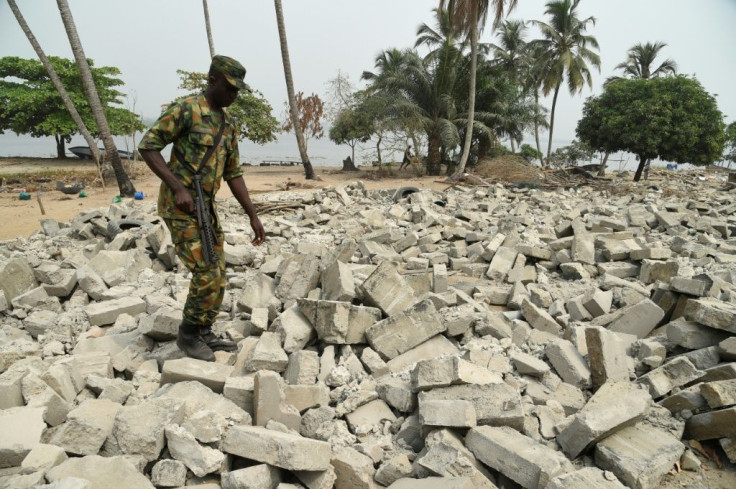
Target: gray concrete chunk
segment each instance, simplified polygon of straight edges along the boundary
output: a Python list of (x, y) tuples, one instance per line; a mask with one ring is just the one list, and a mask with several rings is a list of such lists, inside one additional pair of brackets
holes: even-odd
[(372, 348), (383, 357), (390, 360), (406, 352), (445, 330), (445, 325), (443, 325), (431, 301), (425, 300), (397, 314), (375, 324), (366, 330), (366, 336)]

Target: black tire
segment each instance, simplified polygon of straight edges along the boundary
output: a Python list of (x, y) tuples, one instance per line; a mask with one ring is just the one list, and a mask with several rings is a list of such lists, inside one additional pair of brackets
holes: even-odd
[(151, 223), (142, 220), (128, 219), (116, 219), (108, 222), (107, 229), (107, 236), (109, 240), (113, 240), (118, 234), (126, 230), (138, 228), (146, 229), (152, 227)]
[(409, 196), (409, 195), (420, 191), (418, 187), (400, 187), (396, 192), (393, 197), (393, 201), (398, 202), (403, 199)]

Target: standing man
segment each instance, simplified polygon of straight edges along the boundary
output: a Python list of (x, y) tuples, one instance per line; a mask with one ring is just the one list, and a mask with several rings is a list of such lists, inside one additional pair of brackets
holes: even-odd
[[(224, 109), (234, 102), (240, 89), (245, 88), (244, 78), (246, 70), (237, 60), (224, 56), (218, 55), (212, 58), (208, 76), (208, 85), (204, 93), (175, 102), (159, 118), (144, 136), (138, 148), (145, 162), (162, 181), (158, 202), (158, 213), (164, 220), (171, 234), (178, 257), (193, 274), (178, 334), (177, 345), (189, 357), (207, 361), (215, 361), (214, 350), (235, 351), (237, 347), (234, 342), (219, 338), (212, 331), (212, 325), (220, 309), (227, 282), (225, 273), (224, 236), (216, 209), (215, 196), (223, 178), (248, 216), (255, 236), (251, 243), (258, 246), (265, 241), (265, 233), (245, 184), (239, 162), (238, 137), (239, 132)], [(160, 152), (168, 143), (173, 143), (172, 156), (168, 166)]]
[(412, 154), (411, 151), (411, 145), (408, 145), (404, 153), (402, 163), (399, 168), (400, 172), (404, 167), (408, 167), (411, 163)]

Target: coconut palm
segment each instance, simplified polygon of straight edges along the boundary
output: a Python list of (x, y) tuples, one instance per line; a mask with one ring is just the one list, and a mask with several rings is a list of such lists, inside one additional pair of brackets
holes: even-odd
[(209, 15), (208, 4), (207, 0), (203, 0), (203, 6), (205, 23), (209, 49), (211, 58), (215, 56), (216, 51), (215, 50), (214, 45), (211, 28)]
[(515, 6), (518, 0), (470, 0), (440, 0), (438, 9), (443, 10), (445, 5), (454, 24), (458, 28), (469, 33), (471, 48), (471, 59), (467, 122), (465, 141), (460, 162), (452, 178), (457, 180), (464, 172), (470, 151), (474, 121), (477, 56), (478, 50), (478, 37), (484, 26), (490, 7), (495, 11), (493, 29), (499, 25), (507, 5), (510, 12)]
[(7, 0), (11, 10), (16, 18), (21, 28), (38, 56), (59, 94), (65, 106), (69, 112), (77, 127), (92, 151), (94, 159), (96, 162), (101, 182), (104, 189), (104, 180), (102, 177), (100, 165), (100, 154), (94, 139), (78, 112), (74, 104), (51, 63), (35, 37), (14, 0)]
[[(656, 69), (652, 69), (659, 52), (668, 44), (661, 42), (648, 43), (648, 42), (644, 44), (638, 43), (628, 50), (627, 60), (617, 65), (615, 69), (623, 71), (625, 78), (640, 79), (645, 79), (656, 78), (677, 73), (677, 66), (676, 62), (669, 58), (663, 61)], [(623, 77), (610, 77), (605, 83), (621, 79)]]
[(288, 96), (291, 120), (297, 140), (298, 147), (303, 166), (304, 166), (306, 179), (315, 179), (315, 175), (307, 153), (306, 143), (299, 121), (298, 109), (295, 95), (286, 34), (281, 0), (274, 0), (282, 55), (282, 59), (284, 70)]
[(583, 19), (578, 18), (577, 9), (581, 0), (555, 0), (547, 3), (545, 13), (550, 18), (550, 22), (532, 21), (541, 30), (543, 39), (531, 41), (539, 50), (539, 66), (544, 70), (540, 75), (540, 85), (544, 95), (554, 92), (550, 116), (548, 146), (546, 159), (549, 163), (554, 127), (554, 121), (557, 99), (561, 85), (566, 79), (569, 92), (573, 95), (582, 90), (585, 83), (592, 88), (592, 79), (588, 63), (600, 70), (600, 57), (591, 49), (598, 49), (598, 43), (595, 37), (586, 34), (588, 27), (596, 24), (593, 16)]
[(457, 113), (452, 95), (456, 78), (455, 64), (462, 56), (456, 49), (446, 45), (442, 49), (446, 51), (431, 59), (422, 59), (416, 52), (409, 50), (401, 51), (394, 49), (381, 53), (376, 59), (376, 72), (364, 72), (362, 78), (371, 82), (368, 92), (385, 95), (393, 102), (387, 109), (391, 115), (401, 120), (409, 127), (421, 127), (427, 135), (428, 150), (427, 173), (439, 176), (442, 158), (441, 147), (455, 147), (459, 142), (459, 136), (454, 121)]
[(494, 58), (494, 64), (499, 66), (514, 80), (520, 80), (521, 76), (528, 61), (528, 50), (525, 38), (527, 27), (525, 22), (521, 20), (511, 20), (503, 23), (497, 31), (498, 44), (491, 44)]
[(105, 147), (105, 158), (110, 161), (113, 168), (121, 196), (132, 197), (135, 193), (135, 189), (123, 167), (121, 159), (114, 142), (97, 90), (92, 77), (91, 71), (75, 26), (71, 11), (66, 0), (56, 0), (64, 24), (80, 75), (81, 80), (89, 105)]

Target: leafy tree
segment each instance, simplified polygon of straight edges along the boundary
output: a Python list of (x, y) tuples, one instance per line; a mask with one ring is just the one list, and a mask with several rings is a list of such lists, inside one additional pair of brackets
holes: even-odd
[(301, 160), (305, 170), (305, 179), (315, 179), (315, 174), (307, 153), (307, 143), (303, 133), (300, 121), (299, 110), (294, 91), (294, 85), (288, 48), (288, 42), (286, 34), (284, 18), (281, 0), (274, 0), (278, 31), (282, 56), (282, 61), (287, 89), (289, 114), (296, 137)]
[(550, 159), (554, 127), (554, 122), (557, 99), (561, 85), (566, 78), (569, 91), (572, 96), (581, 90), (586, 82), (592, 88), (592, 79), (588, 63), (600, 70), (600, 58), (591, 48), (598, 49), (598, 43), (595, 37), (586, 34), (588, 27), (595, 24), (595, 18), (591, 16), (585, 19), (578, 19), (576, 10), (581, 0), (555, 0), (547, 3), (545, 13), (550, 18), (550, 22), (533, 21), (542, 32), (543, 38), (532, 42), (538, 49), (538, 64), (543, 71), (540, 76), (542, 92), (546, 95), (553, 91), (553, 97), (550, 117), (547, 159)]
[(352, 162), (355, 163), (355, 146), (360, 142), (365, 142), (369, 140), (373, 131), (372, 122), (366, 111), (362, 111), (356, 107), (343, 109), (338, 115), (335, 121), (329, 131), (329, 139), (338, 144), (346, 144), (351, 147), (352, 153)]
[[(617, 65), (614, 69), (622, 70), (625, 78), (642, 79), (657, 78), (663, 76), (676, 74), (677, 68), (677, 64), (671, 59), (665, 59), (657, 68), (652, 69), (659, 52), (668, 44), (660, 42), (650, 43), (644, 44), (638, 43), (628, 50), (627, 60)], [(612, 77), (607, 80), (607, 83), (620, 79), (622, 77)]]
[[(33, 137), (44, 137), (53, 136), (56, 141), (58, 158), (65, 158), (65, 144), (70, 142), (73, 135), (78, 133), (79, 127), (70, 114), (43, 64), (39, 60), (14, 57), (0, 58), (0, 131), (9, 130), (19, 134), (29, 134)], [(121, 93), (115, 89), (124, 83), (116, 76), (120, 74), (119, 69), (114, 67), (95, 67), (92, 60), (87, 60), (112, 133), (116, 135), (128, 134), (144, 128), (139, 116), (122, 107)], [(49, 61), (85, 125), (96, 138), (100, 134), (85, 97), (76, 65), (69, 59), (50, 57)]]
[(597, 151), (584, 142), (573, 140), (571, 144), (557, 149), (552, 154), (550, 162), (550, 166), (556, 166), (560, 167), (569, 166), (577, 166), (581, 162), (590, 161)]
[(725, 132), (725, 145), (724, 150), (723, 159), (729, 162), (728, 167), (730, 169), (731, 164), (736, 162), (736, 122), (732, 122), (726, 127)]
[[(272, 107), (259, 91), (251, 89), (246, 83), (246, 89), (240, 90), (234, 103), (226, 109), (239, 129), (239, 139), (246, 139), (261, 145), (275, 140), (279, 129), (278, 121), (272, 114)], [(192, 94), (204, 91), (207, 86), (207, 73), (177, 70), (180, 80), (179, 89), (184, 90)]]
[(526, 161), (531, 163), (533, 160), (538, 159), (542, 156), (542, 153), (528, 144), (522, 144), (520, 148), (520, 154)]
[(672, 77), (630, 80), (624, 79), (608, 84), (600, 96), (588, 98), (583, 109), (583, 116), (576, 128), (578, 138), (599, 150), (610, 152), (627, 151), (638, 155), (639, 163), (633, 180), (638, 182), (648, 161), (655, 158), (682, 163), (701, 165), (711, 164), (722, 156), (725, 137), (723, 117), (713, 96), (706, 92), (696, 79), (679, 75)]
[[(303, 134), (305, 149), (310, 138), (321, 139), (324, 135), (324, 129), (321, 123), (324, 113), (324, 106), (322, 100), (314, 93), (306, 98), (301, 90), (295, 97), (295, 101), (298, 115), (297, 119), (299, 132)], [(286, 132), (291, 132), (294, 128), (292, 117), (289, 117), (289, 103), (285, 103), (287, 114), (283, 122), (282, 130)]]

